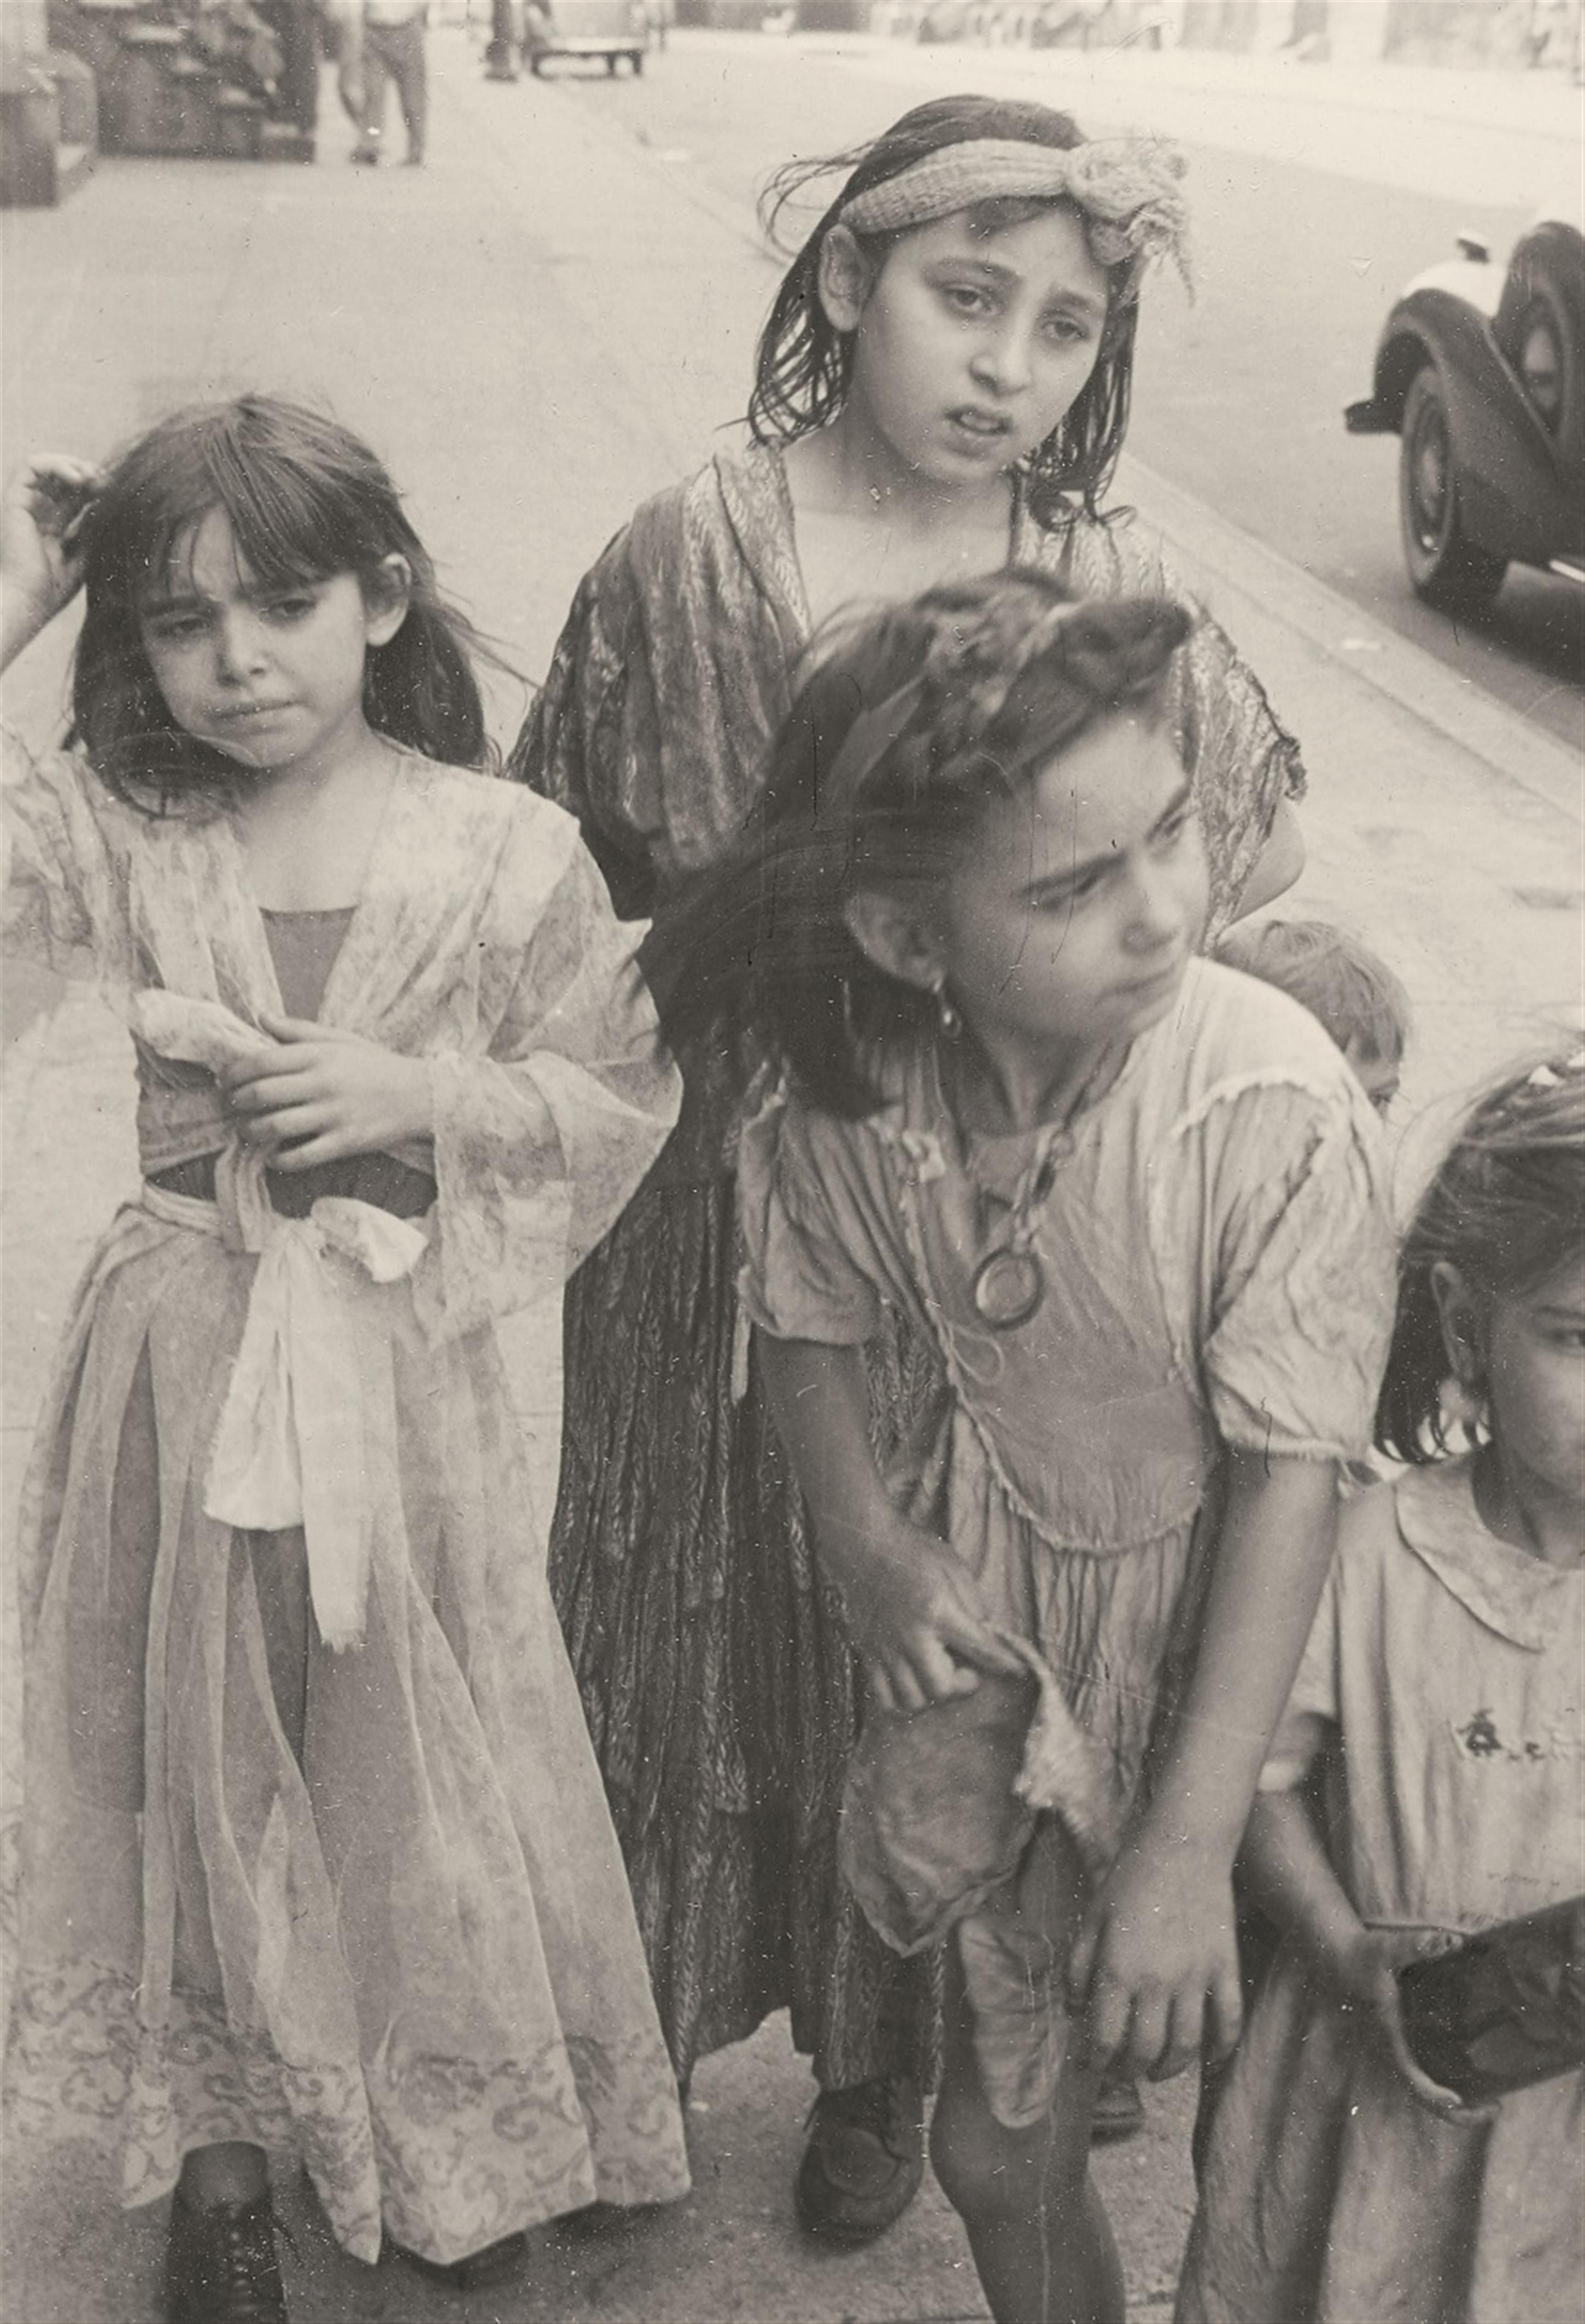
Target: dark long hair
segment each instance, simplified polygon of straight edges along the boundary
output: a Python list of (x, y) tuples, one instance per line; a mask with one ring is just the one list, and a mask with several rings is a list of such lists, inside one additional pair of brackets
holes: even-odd
[(970, 844), (989, 804), (1013, 792), (1104, 716), (1127, 708), (1160, 717), (1171, 657), (1191, 626), (1185, 609), (1160, 596), (1079, 601), (1042, 572), (1017, 571), (935, 588), (917, 601), (852, 618), (822, 637), (772, 752), (768, 783), (737, 848), (696, 881), (647, 943), (644, 960), (671, 1046), (684, 1056), (724, 1044), (741, 1074), (767, 1056), (785, 1066), (814, 1105), (850, 1119), (873, 1111), (882, 1101), (874, 1074), (878, 1054), (927, 1032), (935, 1015), (932, 998), (876, 967), (849, 932), (845, 908), (859, 893), (917, 894), (940, 885)]
[(1431, 1275), (1440, 1260), (1452, 1264), (1479, 1296), (1513, 1297), (1533, 1290), (1585, 1245), (1585, 1055), (1577, 1045), (1571, 1054), (1512, 1072), (1474, 1107), (1422, 1198), (1400, 1250), (1396, 1320), (1378, 1409), (1376, 1440), (1380, 1449), (1401, 1461), (1424, 1464), (1450, 1452), (1441, 1392), (1450, 1367)]
[(226, 798), (253, 777), (251, 771), (187, 733), (172, 718), (143, 647), (140, 609), (188, 555), (195, 530), (211, 510), (224, 509), (247, 570), (263, 586), (298, 586), (350, 571), (373, 599), (383, 559), (399, 553), (412, 572), (409, 610), (395, 637), (366, 656), (364, 708), (371, 724), (393, 740), (452, 764), (482, 766), (489, 748), (472, 654), (500, 659), (438, 590), (432, 561), (409, 522), (392, 479), (371, 448), (338, 423), (303, 406), (263, 395), (247, 395), (226, 403), (182, 410), (157, 424), (115, 461), (84, 521), (86, 612), (74, 661), (72, 733), (101, 780), (116, 797), (150, 813)]
[[(797, 254), (778, 291), (760, 340), (748, 421), (757, 442), (785, 446), (821, 428), (839, 412), (849, 391), (854, 337), (833, 327), (818, 293), (821, 246), (845, 204), (943, 147), (969, 140), (1004, 140), (1069, 151), (1087, 142), (1072, 117), (1034, 102), (959, 95), (915, 106), (872, 143), (840, 155), (788, 164), (770, 180), (761, 208), (764, 225), (773, 238), (788, 203), (814, 179), (840, 171), (849, 171), (841, 190)], [(1071, 513), (1072, 495), (1094, 517), (1120, 454), (1129, 410), (1138, 302), (1124, 291), (1129, 269), (1109, 267), (1110, 295), (1098, 359), (1090, 377), (1063, 420), (1027, 461), (1026, 480), (1031, 512), (1049, 527)], [(1056, 204), (1022, 198), (976, 204), (973, 217), (988, 232), (1010, 226)], [(856, 237), (877, 267), (898, 236), (896, 233)]]

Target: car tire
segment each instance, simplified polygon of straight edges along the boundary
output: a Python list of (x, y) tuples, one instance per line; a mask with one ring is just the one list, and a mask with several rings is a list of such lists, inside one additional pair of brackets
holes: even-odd
[[(1550, 223), (1534, 228), (1514, 253), (1493, 331), (1505, 355), (1530, 392), (1543, 423), (1571, 466), (1585, 461), (1585, 286), (1580, 269), (1580, 238), (1577, 231)], [(1537, 333), (1550, 342), (1552, 395), (1544, 403), (1530, 386), (1528, 354)]]
[(1400, 527), (1405, 566), (1416, 594), (1441, 611), (1467, 613), (1485, 608), (1495, 599), (1506, 572), (1506, 560), (1467, 539), (1462, 529), (1445, 387), (1436, 364), (1429, 364), (1414, 377), (1405, 401), (1400, 431), (1399, 488)]
[[(1581, 399), (1580, 350), (1577, 333), (1571, 333), (1568, 318), (1559, 298), (1549, 283), (1538, 283), (1520, 318), (1516, 333), (1518, 370), (1543, 422), (1567, 458), (1577, 465), (1585, 455), (1585, 399)], [(1548, 343), (1552, 384), (1550, 400), (1544, 401), (1532, 388), (1531, 364), (1537, 340)]]

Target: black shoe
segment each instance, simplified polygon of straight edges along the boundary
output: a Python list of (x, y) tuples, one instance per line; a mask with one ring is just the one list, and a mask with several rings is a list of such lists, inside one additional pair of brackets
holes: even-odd
[(1113, 2079), (1109, 2075), (1102, 2082), (1092, 2114), (1091, 2140), (1093, 2144), (1120, 2144), (1138, 2135), (1145, 2127), (1145, 2107), (1138, 2082), (1130, 2077)]
[(850, 2248), (871, 2240), (902, 2216), (920, 2187), (924, 2164), (923, 2110), (919, 2087), (911, 2078), (895, 2077), (820, 2094), (811, 2111), (805, 2150), (795, 2182), (795, 2204), (799, 2222), (811, 2237)]
[(198, 2206), (189, 2202), (179, 2185), (171, 2203), (165, 2291), (167, 2324), (283, 2324), (288, 2315), (276, 2249), (274, 2216), (268, 2191), (248, 2202)]

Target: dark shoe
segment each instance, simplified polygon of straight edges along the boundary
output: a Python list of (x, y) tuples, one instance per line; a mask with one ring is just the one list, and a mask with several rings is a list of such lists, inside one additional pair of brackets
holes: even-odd
[(179, 2186), (172, 2201), (167, 2258), (165, 2301), (168, 2324), (282, 2324), (288, 2314), (278, 2262), (272, 2207), (267, 2192), (244, 2204), (190, 2205)]
[(1105, 2079), (1101, 2086), (1092, 2116), (1091, 2144), (1108, 2144), (1124, 2143), (1143, 2129), (1146, 2116), (1142, 2097), (1138, 2082), (1130, 2078)]
[(373, 167), (378, 165), (380, 158), (378, 148), (361, 144), (352, 150), (349, 158), (354, 165)]
[(463, 2292), (489, 2288), (505, 2282), (516, 2272), (527, 2247), (527, 2235), (517, 2231), (455, 2263), (433, 2262), (392, 2241), (390, 2247), (415, 2272), (452, 2290)]
[(897, 2077), (820, 2094), (811, 2111), (806, 2145), (795, 2183), (795, 2205), (800, 2223), (811, 2237), (851, 2248), (873, 2239), (902, 2216), (920, 2187), (924, 2163), (923, 2107), (918, 2085), (911, 2078)]

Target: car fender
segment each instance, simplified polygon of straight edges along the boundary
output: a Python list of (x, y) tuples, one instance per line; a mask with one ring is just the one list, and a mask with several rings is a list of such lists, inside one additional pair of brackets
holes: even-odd
[(1423, 292), (1437, 292), (1462, 300), (1490, 321), (1496, 318), (1506, 277), (1503, 270), (1488, 262), (1458, 259), (1441, 262), (1423, 271), (1405, 284), (1396, 303), (1401, 307)]
[(1446, 286), (1446, 276), (1474, 272), (1493, 277), (1499, 295), (1502, 278), (1495, 270), (1453, 264), (1428, 271), (1397, 302), (1378, 342), (1374, 394), (1368, 404), (1350, 407), (1347, 421), (1352, 432), (1396, 432), (1410, 384), (1419, 369), (1433, 362), (1442, 380), (1464, 529), (1471, 540), (1504, 557), (1544, 563), (1555, 548), (1560, 499), (1567, 488), (1556, 447), (1492, 334), (1490, 316)]

